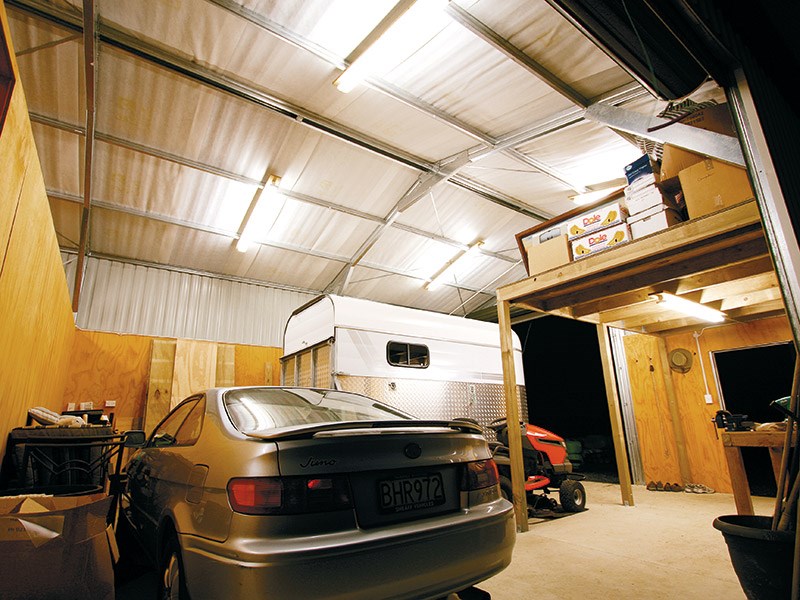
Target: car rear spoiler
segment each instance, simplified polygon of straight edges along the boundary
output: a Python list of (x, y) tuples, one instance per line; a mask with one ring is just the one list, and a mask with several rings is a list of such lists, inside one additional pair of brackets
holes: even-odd
[(277, 429), (245, 432), (246, 436), (267, 441), (275, 441), (310, 438), (320, 433), (355, 430), (398, 429), (424, 429), (439, 428), (452, 429), (467, 433), (484, 434), (480, 425), (472, 421), (456, 419), (452, 420), (415, 420), (354, 421), (332, 422), (295, 426)]

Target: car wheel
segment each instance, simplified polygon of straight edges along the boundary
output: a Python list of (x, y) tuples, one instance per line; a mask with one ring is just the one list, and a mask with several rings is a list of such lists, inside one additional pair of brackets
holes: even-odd
[(161, 564), (159, 576), (159, 594), (158, 596), (160, 600), (189, 600), (189, 596), (185, 583), (185, 577), (179, 544), (174, 534), (167, 539), (161, 559)]
[(569, 479), (562, 482), (559, 489), (559, 498), (561, 505), (566, 512), (579, 512), (585, 509), (586, 501), (585, 487), (578, 481)]

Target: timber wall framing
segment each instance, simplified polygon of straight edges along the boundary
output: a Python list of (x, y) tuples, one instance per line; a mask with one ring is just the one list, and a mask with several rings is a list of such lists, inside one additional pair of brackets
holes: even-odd
[[(14, 76), (17, 80), (12, 92), (5, 121), (0, 132), (0, 456), (4, 455), (8, 432), (15, 427), (25, 424), (28, 409), (35, 406), (44, 406), (54, 410), (61, 410), (74, 327), (69, 294), (50, 212), (40, 165), (35, 147), (25, 99), (12, 51), (9, 47)], [(5, 8), (0, 3), (0, 19), (5, 40), (11, 44)]]
[[(711, 352), (793, 340), (790, 324), (784, 316), (739, 324), (705, 328), (699, 335), (700, 354), (692, 331), (665, 336), (666, 353), (681, 347), (689, 350), (693, 356), (693, 367), (686, 373), (680, 373), (661, 367), (661, 355), (658, 337), (638, 334), (625, 337), (625, 348), (646, 481), (681, 482), (681, 476), (679, 444), (683, 444), (691, 481), (684, 482), (702, 483), (722, 492), (730, 493), (732, 489), (722, 444), (712, 420), (720, 406), (720, 394), (714, 373)], [(667, 386), (670, 381), (674, 389), (674, 399), (677, 406), (677, 423), (671, 418)], [(706, 382), (712, 398), (712, 404), (705, 404)], [(700, 363), (701, 359), (705, 370), (705, 381)], [(676, 425), (682, 436), (677, 435)]]

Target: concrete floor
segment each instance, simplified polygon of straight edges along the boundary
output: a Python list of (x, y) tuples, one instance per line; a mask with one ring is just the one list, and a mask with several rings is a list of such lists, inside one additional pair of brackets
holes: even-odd
[[(707, 599), (745, 600), (745, 596), (732, 568), (722, 534), (711, 526), (714, 518), (726, 514), (736, 514), (731, 494), (697, 494), (649, 491), (642, 486), (634, 486), (634, 507), (622, 506), (619, 485), (584, 481), (587, 493), (587, 511), (554, 519), (531, 519), (529, 532), (518, 535), (511, 565), (498, 575), (477, 586), (491, 595), (492, 600), (563, 600), (612, 599), (616, 600)], [(117, 588), (116, 600), (136, 600), (155, 596), (155, 575), (151, 572), (143, 572)], [(762, 497), (752, 497), (756, 514), (771, 515), (774, 500)]]
[[(587, 493), (587, 511), (552, 520), (531, 520), (530, 531), (518, 535), (512, 563), (506, 570), (479, 585), (494, 600), (517, 600), (524, 598), (571, 600), (599, 598), (620, 600), (695, 599), (746, 599), (733, 570), (722, 534), (711, 525), (716, 516), (736, 513), (732, 495), (648, 491), (642, 486), (634, 486), (634, 507), (622, 506), (619, 485), (584, 481)], [(755, 514), (772, 515), (774, 499), (753, 496)]]

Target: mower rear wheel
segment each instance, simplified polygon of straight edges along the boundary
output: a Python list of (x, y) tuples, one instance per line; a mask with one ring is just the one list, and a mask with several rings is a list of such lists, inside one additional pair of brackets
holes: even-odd
[(579, 512), (585, 510), (586, 500), (585, 488), (580, 481), (567, 479), (562, 482), (559, 488), (559, 498), (562, 508), (567, 512)]
[(508, 477), (501, 475), (500, 478), (500, 484), (501, 494), (503, 498), (513, 503), (513, 498), (512, 485), (511, 481)]

